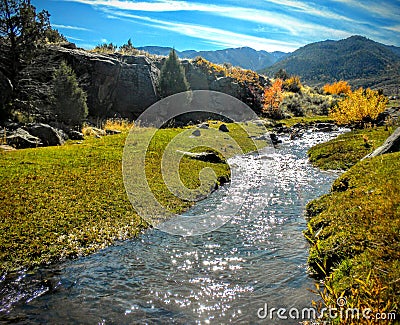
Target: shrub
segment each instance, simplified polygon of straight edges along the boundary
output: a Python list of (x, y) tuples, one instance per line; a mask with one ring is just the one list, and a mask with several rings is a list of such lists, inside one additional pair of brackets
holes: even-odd
[(286, 111), (293, 114), (296, 117), (304, 116), (305, 114), (303, 107), (302, 99), (300, 95), (296, 94), (290, 94), (284, 98), (281, 104), (281, 108)]
[(283, 113), (280, 105), (283, 99), (283, 95), (282, 88), (283, 81), (281, 79), (277, 79), (271, 86), (266, 88), (264, 92), (264, 104), (263, 111), (269, 118), (279, 119), (283, 117)]
[(98, 45), (93, 49), (91, 51), (96, 53), (107, 54), (112, 54), (116, 52), (117, 50), (117, 45), (114, 45), (112, 42), (108, 44), (106, 43), (100, 44)]
[(323, 89), (325, 93), (334, 95), (334, 94), (338, 95), (342, 94), (349, 95), (351, 92), (351, 86), (347, 83), (349, 82), (343, 81), (342, 80), (332, 84), (326, 84), (323, 88)]
[(74, 70), (63, 61), (58, 69), (54, 72), (54, 83), (53, 96), (54, 108), (57, 120), (71, 126), (81, 127), (88, 114), (88, 108), (86, 102), (86, 93), (79, 87)]
[(301, 90), (302, 85), (299, 76), (292, 76), (283, 82), (283, 89), (290, 92), (299, 93)]
[(330, 114), (333, 119), (339, 124), (354, 124), (359, 126), (363, 126), (367, 123), (373, 122), (381, 112), (385, 110), (388, 99), (377, 91), (369, 89), (370, 88), (364, 90), (362, 87), (351, 93), (346, 97), (339, 101), (337, 105), (332, 110)]

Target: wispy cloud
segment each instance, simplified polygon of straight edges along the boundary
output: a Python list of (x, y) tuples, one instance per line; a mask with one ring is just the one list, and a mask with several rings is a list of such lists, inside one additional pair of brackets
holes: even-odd
[(68, 40), (79, 41), (85, 41), (83, 39), (79, 38), (66, 35), (65, 36)]
[[(245, 5), (240, 1), (219, 2), (206, 0), (198, 0), (204, 2), (192, 2), (188, 0), (142, 0), (136, 1), (114, 0), (64, 0), (62, 1), (86, 4), (105, 14), (109, 18), (133, 21), (150, 27), (169, 31), (221, 46), (250, 46), (255, 48), (272, 50), (277, 49), (291, 50), (311, 42), (326, 39), (342, 39), (357, 33), (380, 41), (384, 40), (389, 34), (391, 38), (397, 39), (400, 5), (392, 1), (375, 2), (371, 0), (333, 0), (321, 2), (314, 0), (299, 1), (295, 0), (262, 0), (251, 2)], [(202, 24), (188, 23), (183, 11), (202, 17)], [(88, 30), (80, 27), (60, 25), (54, 25), (65, 29)], [(387, 19), (386, 25), (381, 22), (383, 18)], [(203, 18), (209, 16), (209, 23)]]
[(328, 8), (321, 7), (314, 3), (310, 5), (305, 2), (296, 1), (290, 0), (267, 0), (266, 2), (275, 4), (286, 7), (295, 11), (301, 12), (306, 14), (324, 18), (325, 19), (332, 19), (344, 21), (354, 21), (352, 18), (332, 12), (332, 9)]
[(353, 8), (357, 8), (361, 9), (366, 12), (373, 17), (379, 17), (388, 19), (399, 20), (400, 3), (395, 1), (391, 3), (380, 1), (374, 1), (366, 0), (362, 1), (354, 0), (334, 0), (332, 1), (342, 3), (348, 6)]
[(186, 36), (190, 36), (216, 45), (228, 47), (238, 47), (247, 46), (258, 49), (281, 50), (291, 51), (299, 47), (299, 43), (285, 41), (281, 41), (237, 33), (208, 26), (175, 22), (170, 22), (143, 16), (134, 15), (122, 12), (113, 12), (113, 15), (108, 16), (109, 18), (138, 20), (149, 26), (161, 29), (172, 31)]
[(383, 27), (384, 29), (392, 31), (399, 33), (400, 33), (400, 23), (399, 25), (387, 26)]
[(53, 27), (61, 29), (73, 30), (82, 31), (91, 31), (91, 30), (86, 28), (75, 26), (66, 25), (58, 24), (52, 24), (52, 28)]
[[(346, 37), (350, 35), (347, 31), (328, 27), (320, 24), (310, 23), (292, 16), (274, 11), (256, 9), (237, 6), (226, 6), (210, 4), (194, 3), (183, 1), (160, 0), (153, 2), (130, 2), (118, 0), (67, 0), (70, 1), (88, 4), (97, 7), (101, 9), (131, 11), (159, 12), (172, 11), (199, 11), (223, 17), (256, 23), (286, 31), (295, 37), (301, 34), (306, 38), (312, 38), (318, 35), (322, 37), (338, 37), (336, 38)], [(308, 5), (299, 3), (291, 0), (268, 0), (269, 2), (283, 5), (312, 14), (322, 16), (344, 20), (350, 20), (343, 16), (337, 15), (326, 10), (322, 10), (316, 9)], [(112, 12), (108, 11), (109, 15)]]

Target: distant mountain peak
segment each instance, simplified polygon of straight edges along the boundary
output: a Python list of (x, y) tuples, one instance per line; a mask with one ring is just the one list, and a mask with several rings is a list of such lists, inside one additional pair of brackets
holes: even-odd
[(360, 35), (355, 35), (338, 41), (328, 40), (309, 44), (295, 51), (282, 60), (276, 63), (263, 71), (271, 76), (280, 69), (284, 69), (290, 74), (299, 75), (304, 81), (310, 85), (320, 85), (341, 80), (347, 80), (355, 87), (362, 87), (380, 88), (385, 89), (387, 93), (393, 93), (398, 91), (400, 76), (400, 47), (390, 46), (379, 43)]
[[(192, 50), (176, 51), (178, 56), (182, 59), (184, 58), (189, 59), (194, 58), (197, 56), (201, 56), (207, 60), (217, 64), (229, 63), (235, 66), (239, 66), (246, 69), (257, 70), (270, 66), (287, 55), (287, 53), (281, 52), (276, 52), (270, 53), (266, 51), (258, 51), (249, 47), (240, 47), (238, 48), (229, 48), (212, 51), (198, 51)], [(168, 55), (171, 48), (167, 47), (149, 46), (137, 48), (153, 54), (160, 55)]]

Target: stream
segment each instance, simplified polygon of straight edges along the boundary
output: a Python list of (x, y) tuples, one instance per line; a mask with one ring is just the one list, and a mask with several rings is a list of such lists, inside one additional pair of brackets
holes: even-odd
[[(307, 259), (309, 246), (301, 233), (307, 227), (303, 209), (307, 202), (329, 191), (332, 182), (339, 174), (335, 172), (324, 172), (312, 167), (307, 160), (306, 151), (316, 143), (327, 141), (343, 131), (326, 133), (307, 131), (301, 139), (293, 140), (283, 137), (283, 143), (274, 148), (265, 148), (258, 155), (250, 154), (231, 158), (230, 165), (237, 169), (242, 193), (250, 194), (239, 212), (220, 228), (200, 236), (188, 237), (174, 236), (156, 229), (148, 229), (137, 238), (115, 244), (92, 255), (45, 267), (34, 273), (23, 271), (11, 277), (0, 278), (0, 323), (5, 324), (160, 324), (164, 323), (183, 324), (226, 324), (230, 323), (297, 324), (303, 320), (279, 319), (275, 311), (272, 318), (262, 318), (265, 308), (307, 308), (319, 297), (307, 290), (315, 288), (314, 281), (307, 273)], [(207, 211), (222, 202), (229, 204), (235, 197), (226, 195), (227, 191), (224, 185), (189, 211), (194, 215)]]

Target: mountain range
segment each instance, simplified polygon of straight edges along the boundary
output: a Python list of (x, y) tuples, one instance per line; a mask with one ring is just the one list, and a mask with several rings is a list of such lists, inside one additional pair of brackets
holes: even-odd
[[(270, 53), (266, 51), (257, 51), (248, 47), (242, 47), (238, 48), (229, 48), (221, 50), (211, 51), (197, 51), (193, 50), (177, 51), (176, 52), (179, 58), (184, 59), (191, 59), (200, 56), (211, 62), (218, 64), (229, 63), (235, 66), (239, 66), (246, 69), (250, 69), (256, 71), (272, 65), (288, 55), (287, 53), (278, 51)], [(168, 47), (150, 46), (143, 47), (137, 49), (145, 51), (151, 54), (166, 56), (168, 55), (172, 48)]]
[[(235, 48), (213, 51), (196, 51), (192, 50), (177, 52), (179, 58), (193, 58), (197, 56), (201, 56), (210, 61), (218, 64), (227, 63), (244, 68), (254, 70), (272, 77), (281, 69), (287, 70), (287, 74), (300, 76), (303, 82), (311, 86), (318, 86), (340, 80), (346, 80), (355, 88), (360, 86), (383, 89), (387, 94), (398, 95), (400, 83), (400, 47), (384, 45), (364, 37), (355, 35), (339, 41), (328, 40), (309, 44), (291, 53), (258, 51), (248, 47)], [(164, 47), (149, 46), (138, 48), (153, 54), (167, 55), (172, 48)]]
[(367, 87), (384, 89), (387, 94), (398, 94), (400, 81), (400, 47), (388, 46), (374, 41), (361, 36), (351, 36), (349, 38), (337, 41), (328, 40), (307, 45), (297, 50), (278, 62), (259, 72), (272, 76), (281, 69), (285, 69), (288, 74), (299, 75), (303, 81), (310, 85), (320, 86), (326, 83), (330, 83), (340, 80), (346, 80), (354, 87)]

